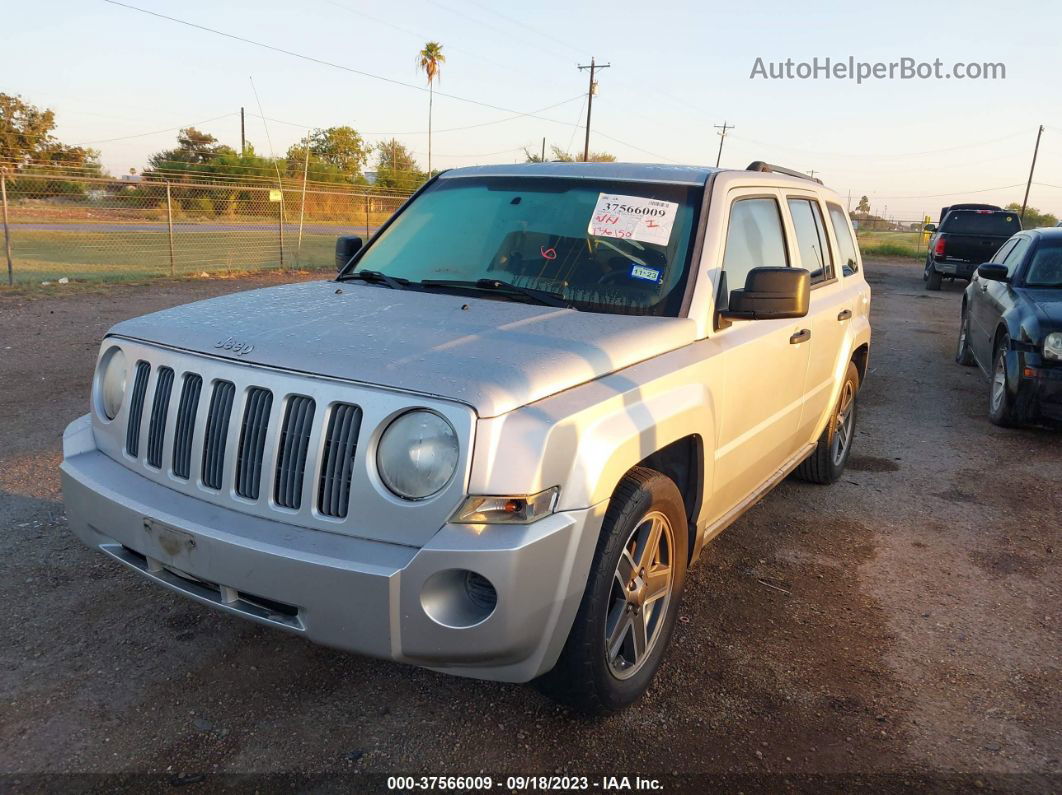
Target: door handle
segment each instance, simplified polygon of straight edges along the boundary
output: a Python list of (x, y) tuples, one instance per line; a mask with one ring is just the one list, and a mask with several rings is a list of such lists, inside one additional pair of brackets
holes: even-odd
[(852, 315), (852, 311), (848, 309), (845, 309), (838, 314), (837, 319), (839, 321), (845, 321), (851, 319)]
[(800, 331), (793, 334), (790, 338), (790, 344), (799, 344), (811, 339), (811, 329), (801, 329)]

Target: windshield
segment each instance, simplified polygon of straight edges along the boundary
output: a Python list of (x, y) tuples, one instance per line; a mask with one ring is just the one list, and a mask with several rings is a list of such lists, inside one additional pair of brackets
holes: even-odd
[[(376, 271), (396, 279), (408, 280), (416, 290), (424, 280), (472, 283), (485, 279), (556, 294), (575, 309), (607, 313), (678, 316), (681, 307), (702, 187), (583, 179), (516, 177), (445, 177), (436, 181), (385, 229), (359, 259), (356, 271)], [(490, 295), (520, 301), (514, 292)]]
[(941, 231), (953, 234), (1004, 236), (1008, 237), (1021, 230), (1021, 225), (1017, 215), (1013, 213), (1005, 213), (986, 211), (953, 211), (946, 217)]
[(1035, 254), (1029, 266), (1025, 279), (1025, 286), (1030, 287), (1062, 288), (1062, 240), (1055, 239), (1042, 241)]

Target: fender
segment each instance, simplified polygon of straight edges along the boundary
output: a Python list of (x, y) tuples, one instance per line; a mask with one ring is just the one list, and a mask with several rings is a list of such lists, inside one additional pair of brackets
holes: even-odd
[[(646, 457), (677, 440), (698, 434), (710, 450), (715, 438), (715, 400), (710, 387), (718, 365), (703, 357), (697, 343), (495, 418), (479, 420), (468, 493), (476, 494), (526, 494), (561, 485), (558, 510), (574, 510), (594, 506), (608, 499), (624, 474)], [(705, 460), (704, 483), (711, 483), (711, 460)]]

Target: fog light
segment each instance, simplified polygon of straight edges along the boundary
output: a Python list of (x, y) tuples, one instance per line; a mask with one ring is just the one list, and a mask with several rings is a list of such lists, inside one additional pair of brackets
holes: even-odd
[(468, 628), (481, 623), (491, 616), (497, 604), (497, 592), (492, 583), (485, 577), (473, 571), (462, 569), (450, 569), (434, 573), (425, 583), (421, 592), (421, 605), (427, 616), (440, 625), (451, 628)]

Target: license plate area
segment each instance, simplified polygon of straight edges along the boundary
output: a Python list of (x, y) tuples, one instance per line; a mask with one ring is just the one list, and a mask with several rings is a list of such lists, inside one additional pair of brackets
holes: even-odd
[(156, 541), (158, 548), (173, 560), (185, 557), (196, 547), (196, 540), (192, 534), (150, 517), (143, 517), (143, 525), (146, 535)]

